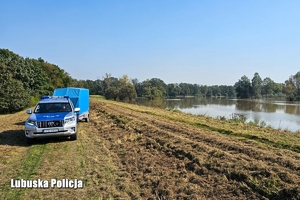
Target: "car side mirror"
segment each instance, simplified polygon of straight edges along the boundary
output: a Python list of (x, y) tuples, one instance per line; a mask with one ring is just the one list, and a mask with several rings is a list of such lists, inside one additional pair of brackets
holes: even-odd
[(80, 110), (80, 108), (75, 108), (74, 110), (75, 112), (79, 112)]
[(29, 109), (27, 110), (26, 111), (27, 114), (32, 114), (32, 110)]

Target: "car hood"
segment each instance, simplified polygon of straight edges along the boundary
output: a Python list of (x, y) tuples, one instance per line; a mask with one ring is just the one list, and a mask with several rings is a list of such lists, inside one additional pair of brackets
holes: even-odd
[(62, 112), (58, 113), (41, 113), (39, 114), (35, 113), (31, 114), (29, 118), (28, 119), (35, 121), (41, 121), (58, 120), (63, 120), (68, 117), (73, 117), (72, 112)]

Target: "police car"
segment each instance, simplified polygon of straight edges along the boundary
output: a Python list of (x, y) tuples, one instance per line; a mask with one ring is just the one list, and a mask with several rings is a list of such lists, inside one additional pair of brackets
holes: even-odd
[(80, 110), (80, 108), (75, 108), (72, 102), (68, 96), (63, 96), (59, 97), (43, 96), (39, 102), (38, 102), (33, 111), (31, 110), (26, 110), (26, 114), (30, 114), (29, 118), (25, 121), (25, 135), (29, 144), (32, 144), (34, 140), (38, 138), (57, 137), (70, 137), (71, 140), (77, 140), (77, 114)]

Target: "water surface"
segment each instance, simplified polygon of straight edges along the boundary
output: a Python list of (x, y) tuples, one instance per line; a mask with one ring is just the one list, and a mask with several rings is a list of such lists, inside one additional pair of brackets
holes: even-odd
[(185, 98), (181, 99), (176, 99), (154, 100), (137, 100), (137, 103), (142, 105), (149, 106), (157, 107), (167, 109), (177, 109), (183, 112), (198, 115), (204, 115), (216, 118), (217, 117), (225, 117), (228, 119), (230, 119), (234, 113), (242, 115), (246, 117), (246, 122), (253, 122), (265, 124), (266, 126), (270, 126), (277, 129), (287, 129), (292, 131), (296, 131), (300, 130), (300, 103), (282, 100), (247, 100), (235, 99), (213, 98)]

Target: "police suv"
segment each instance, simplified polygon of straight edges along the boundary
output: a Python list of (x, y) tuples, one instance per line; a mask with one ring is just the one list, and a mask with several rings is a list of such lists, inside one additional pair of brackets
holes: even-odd
[(38, 102), (33, 111), (31, 110), (26, 110), (26, 114), (30, 114), (29, 118), (25, 121), (25, 135), (29, 144), (31, 144), (36, 138), (59, 137), (70, 137), (71, 140), (77, 140), (77, 114), (80, 110), (80, 108), (75, 108), (72, 102), (68, 96), (56, 97), (47, 96), (43, 96), (39, 102)]

